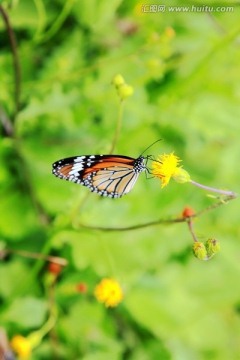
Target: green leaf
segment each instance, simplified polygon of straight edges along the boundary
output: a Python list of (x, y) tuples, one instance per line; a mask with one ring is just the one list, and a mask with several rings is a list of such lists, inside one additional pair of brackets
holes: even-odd
[(23, 298), (15, 299), (6, 311), (3, 318), (4, 320), (19, 326), (19, 327), (28, 329), (33, 328), (40, 327), (43, 323), (47, 316), (48, 306), (46, 301), (41, 299), (36, 298), (29, 296)]
[(3, 299), (4, 297), (7, 302), (9, 299), (13, 300), (16, 295), (15, 292), (16, 287), (19, 285), (19, 279), (24, 279), (29, 273), (29, 269), (23, 262), (17, 261), (12, 261), (9, 263), (0, 263), (0, 295)]

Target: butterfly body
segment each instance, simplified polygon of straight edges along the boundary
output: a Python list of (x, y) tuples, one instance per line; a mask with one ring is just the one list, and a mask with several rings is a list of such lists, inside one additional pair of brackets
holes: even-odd
[(52, 171), (54, 175), (60, 178), (80, 184), (89, 188), (93, 192), (95, 192), (102, 196), (105, 196), (113, 198), (118, 198), (128, 193), (133, 187), (138, 178), (139, 174), (143, 171), (146, 170), (145, 157), (141, 156), (135, 159), (135, 158), (119, 155), (83, 155), (81, 156), (72, 157), (56, 161), (53, 165), (53, 169)]

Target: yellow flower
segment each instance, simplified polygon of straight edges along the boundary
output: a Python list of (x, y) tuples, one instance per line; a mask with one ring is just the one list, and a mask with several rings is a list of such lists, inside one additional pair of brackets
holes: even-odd
[(116, 306), (122, 301), (123, 297), (123, 293), (121, 288), (119, 284), (116, 280), (109, 278), (104, 278), (95, 288), (94, 295), (98, 301), (104, 303), (106, 307), (114, 307)]
[(160, 178), (161, 182), (162, 182), (161, 186), (162, 188), (168, 184), (170, 179), (172, 178), (176, 181), (180, 183), (184, 183), (185, 182), (190, 181), (190, 176), (185, 170), (178, 166), (181, 160), (173, 153), (169, 153), (171, 154), (165, 154), (158, 156), (157, 160), (154, 160), (152, 166), (152, 170), (151, 172), (153, 176)]
[(16, 335), (12, 338), (11, 342), (11, 346), (14, 352), (18, 355), (18, 359), (22, 360), (26, 360), (30, 358), (31, 352), (31, 346), (30, 342), (27, 338), (20, 335)]

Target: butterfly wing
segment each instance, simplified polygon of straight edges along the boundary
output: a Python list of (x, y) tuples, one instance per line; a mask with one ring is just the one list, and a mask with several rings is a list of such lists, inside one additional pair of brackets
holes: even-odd
[(140, 173), (146, 169), (143, 155), (136, 159), (130, 157), (117, 155), (85, 155), (83, 156), (79, 156), (63, 159), (58, 161), (53, 164), (53, 174), (59, 178), (74, 182), (86, 186), (93, 192), (95, 192), (102, 196), (106, 196), (116, 198), (128, 193), (133, 187)]

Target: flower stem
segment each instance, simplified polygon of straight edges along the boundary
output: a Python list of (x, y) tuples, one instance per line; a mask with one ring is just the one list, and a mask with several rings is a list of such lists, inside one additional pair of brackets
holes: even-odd
[(230, 196), (233, 198), (237, 197), (237, 194), (232, 191), (222, 190), (211, 187), (204, 185), (203, 185), (192, 180), (189, 181), (189, 182), (196, 186), (205, 190), (221, 194), (221, 195), (225, 195)]
[(191, 218), (189, 218), (188, 220), (187, 218), (187, 222), (189, 229), (189, 230), (193, 238), (194, 242), (198, 242), (198, 240), (194, 232), (193, 227), (193, 223)]
[(28, 339), (31, 343), (32, 348), (36, 348), (41, 342), (44, 336), (48, 334), (54, 327), (56, 323), (57, 319), (57, 312), (56, 308), (55, 308), (50, 315), (48, 319), (44, 325), (40, 329), (35, 331), (28, 336)]
[[(75, 0), (66, 0), (63, 8), (58, 17), (50, 28), (44, 33), (37, 35), (34, 40), (39, 43), (39, 42), (42, 43), (47, 41), (53, 37), (61, 27), (72, 9)], [(41, 13), (43, 16), (43, 6), (41, 6)], [(39, 7), (39, 2), (35, 2), (38, 3), (37, 7), (39, 12), (40, 8)]]

